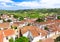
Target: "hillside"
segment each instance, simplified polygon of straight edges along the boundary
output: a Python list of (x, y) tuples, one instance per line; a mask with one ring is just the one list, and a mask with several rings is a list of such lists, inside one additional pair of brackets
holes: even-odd
[(0, 14), (13, 14), (18, 17), (20, 16), (24, 17), (37, 18), (44, 17), (48, 15), (51, 15), (60, 14), (60, 8), (56, 8), (54, 9), (33, 9), (21, 10), (0, 10)]

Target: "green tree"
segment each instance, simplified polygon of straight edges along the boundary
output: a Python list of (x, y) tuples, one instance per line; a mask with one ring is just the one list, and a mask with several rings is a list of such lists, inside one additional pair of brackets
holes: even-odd
[(56, 42), (60, 42), (60, 36), (56, 38), (55, 41)]
[(20, 21), (25, 19), (23, 17), (19, 17), (19, 21)]
[(17, 39), (16, 38), (15, 42), (29, 42), (29, 39), (25, 37), (21, 37)]
[(8, 19), (7, 22), (12, 22), (12, 20)]
[(0, 19), (1, 21), (1, 17)]
[(44, 20), (39, 18), (35, 21), (38, 22), (44, 22)]
[(17, 18), (18, 18), (18, 15), (15, 15), (12, 17)]
[(50, 29), (46, 27), (43, 29), (48, 31)]
[(15, 26), (11, 26), (11, 29), (17, 29), (17, 27)]
[(12, 38), (8, 40), (10, 41), (8, 42), (14, 42), (13, 38)]
[(60, 16), (56, 17), (59, 19), (60, 19)]

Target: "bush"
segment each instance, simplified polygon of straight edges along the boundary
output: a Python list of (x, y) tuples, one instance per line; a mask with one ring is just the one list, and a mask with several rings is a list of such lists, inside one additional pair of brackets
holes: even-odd
[(13, 38), (12, 38), (8, 40), (10, 41), (8, 42), (14, 42)]
[(7, 22), (12, 22), (12, 20), (8, 19)]
[(19, 21), (20, 21), (25, 19), (23, 17), (19, 17)]
[(13, 16), (14, 18), (18, 18), (18, 16), (16, 15)]
[(0, 19), (1, 21), (1, 17)]
[(44, 22), (44, 20), (39, 18), (35, 21), (38, 22)]
[(17, 29), (17, 27), (15, 26), (11, 26), (11, 29)]
[(56, 38), (55, 41), (56, 42), (60, 42), (60, 36)]
[(15, 29), (17, 29), (16, 25), (14, 28)]
[(45, 30), (49, 30), (46, 26), (44, 29)]
[(59, 19), (60, 19), (60, 16), (56, 17)]
[(25, 37), (21, 37), (15, 40), (17, 41), (14, 42), (29, 42), (29, 39)]

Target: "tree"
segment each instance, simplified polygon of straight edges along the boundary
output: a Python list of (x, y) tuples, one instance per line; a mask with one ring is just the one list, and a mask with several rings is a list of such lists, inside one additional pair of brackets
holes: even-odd
[(0, 14), (2, 16), (4, 14)]
[(8, 42), (14, 42), (13, 38), (12, 38), (8, 40), (10, 41)]
[(31, 24), (29, 22), (27, 26), (30, 26)]
[(60, 36), (56, 38), (55, 41), (56, 42), (60, 42)]
[(56, 17), (59, 19), (60, 19), (60, 16)]
[(15, 26), (12, 28), (17, 29), (17, 27)]
[(12, 17), (17, 18), (18, 18), (18, 15), (15, 15)]
[(7, 22), (12, 22), (12, 20), (8, 19)]
[(44, 20), (39, 18), (35, 21), (38, 22), (44, 22)]
[(43, 29), (48, 31), (50, 30), (46, 27)]
[(17, 27), (15, 26), (11, 26), (11, 29), (17, 29)]
[(0, 19), (1, 21), (1, 17)]
[(25, 19), (23, 17), (19, 17), (19, 21), (20, 21)]
[(29, 42), (29, 39), (25, 37), (21, 37), (17, 39), (16, 38), (15, 42)]

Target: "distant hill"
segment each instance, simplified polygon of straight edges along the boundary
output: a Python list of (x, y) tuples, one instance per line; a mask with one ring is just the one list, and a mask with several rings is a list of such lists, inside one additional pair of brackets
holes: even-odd
[(60, 8), (56, 8), (54, 9), (33, 9), (21, 10), (0, 10), (0, 13), (32, 13), (30, 14), (37, 13), (53, 13), (51, 12), (56, 13), (60, 14), (58, 13), (60, 13)]
[(13, 14), (18, 16), (27, 17), (35, 17), (33, 18), (37, 17), (40, 18), (38, 17), (45, 16), (44, 14), (60, 14), (60, 8), (55, 8), (53, 9), (33, 9), (21, 10), (0, 10), (0, 14)]

